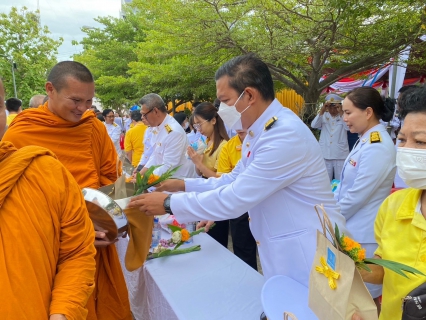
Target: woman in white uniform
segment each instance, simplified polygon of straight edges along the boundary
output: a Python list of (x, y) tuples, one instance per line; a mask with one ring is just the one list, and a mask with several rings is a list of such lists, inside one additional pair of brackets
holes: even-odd
[[(358, 133), (359, 139), (345, 161), (340, 179), (340, 184), (335, 193), (335, 197), (341, 208), (341, 212), (346, 219), (348, 231), (353, 235), (354, 239), (366, 248), (367, 257), (373, 257), (377, 244), (374, 237), (374, 221), (379, 208), (383, 201), (390, 193), (396, 169), (396, 154), (394, 144), (385, 127), (381, 125), (379, 120), (388, 121), (393, 117), (394, 103), (391, 99), (383, 100), (378, 91), (370, 87), (361, 87), (350, 92), (343, 101), (343, 119), (352, 133)], [(368, 284), (367, 286), (373, 298), (378, 298), (381, 294), (381, 286)]]

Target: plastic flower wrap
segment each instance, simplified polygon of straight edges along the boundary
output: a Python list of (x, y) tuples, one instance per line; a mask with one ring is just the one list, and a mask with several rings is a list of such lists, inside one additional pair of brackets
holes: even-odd
[(407, 265), (392, 261), (383, 259), (370, 258), (366, 258), (366, 250), (362, 248), (360, 244), (347, 236), (344, 233), (340, 235), (340, 231), (336, 223), (335, 226), (335, 234), (338, 244), (334, 244), (335, 247), (348, 256), (354, 261), (357, 268), (364, 269), (371, 273), (371, 269), (366, 265), (373, 264), (381, 266), (399, 274), (407, 279), (408, 277), (405, 272), (412, 274), (419, 274), (424, 276), (424, 274), (418, 270)]
[[(207, 144), (204, 137), (202, 135), (198, 140), (190, 144), (190, 145), (197, 153), (198, 154), (203, 154), (205, 149), (207, 148)], [(189, 156), (186, 152), (186, 156), (189, 160), (190, 158)]]
[(160, 176), (154, 174), (153, 172), (158, 168), (162, 166), (163, 165), (156, 165), (158, 166), (154, 166), (150, 167), (142, 176), (140, 173), (137, 173), (136, 178), (136, 186), (135, 190), (136, 190), (134, 195), (138, 195), (141, 194), (148, 189), (156, 185), (161, 182), (171, 178), (177, 171), (180, 167), (181, 166), (168, 170)]
[[(197, 245), (182, 249), (178, 249), (180, 246), (190, 239), (190, 237), (197, 235), (200, 233), (205, 232), (205, 228), (201, 228), (195, 231), (191, 232), (184, 228), (183, 228), (170, 224), (167, 226), (173, 231), (172, 236), (170, 240), (161, 239), (159, 245), (153, 249), (153, 253), (148, 254), (147, 260), (151, 259), (167, 256), (182, 254), (201, 250), (201, 246)], [(214, 227), (214, 223), (210, 228)]]

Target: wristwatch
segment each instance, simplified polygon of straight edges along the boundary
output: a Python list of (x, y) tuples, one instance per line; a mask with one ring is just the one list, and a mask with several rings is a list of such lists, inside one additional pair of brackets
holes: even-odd
[(171, 194), (169, 194), (165, 199), (163, 205), (166, 213), (173, 214), (170, 206)]

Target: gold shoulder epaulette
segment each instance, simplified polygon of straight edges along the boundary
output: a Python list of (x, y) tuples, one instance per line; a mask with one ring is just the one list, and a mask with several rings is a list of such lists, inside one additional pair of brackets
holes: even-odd
[(118, 125), (115, 123), (112, 124), (116, 127)]
[(267, 122), (264, 127), (264, 130), (267, 131), (273, 126), (278, 119), (275, 115), (274, 117), (273, 117), (269, 120)]
[(380, 133), (378, 131), (374, 131), (370, 133), (370, 143), (378, 143), (382, 141)]
[(165, 129), (166, 129), (168, 134), (173, 131), (168, 124), (166, 126), (165, 124)]

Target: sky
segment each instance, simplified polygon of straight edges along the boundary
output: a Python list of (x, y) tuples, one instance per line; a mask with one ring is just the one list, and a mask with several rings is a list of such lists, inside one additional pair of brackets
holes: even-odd
[[(72, 40), (81, 41), (85, 34), (80, 30), (82, 26), (95, 27), (101, 26), (93, 19), (99, 16), (108, 16), (119, 17), (121, 4), (121, 0), (38, 0), (40, 9), (41, 25), (47, 25), (51, 33), (52, 38), (57, 39), (60, 37), (64, 38), (63, 44), (59, 47), (57, 57), (59, 61), (70, 60), (72, 55), (82, 51), (82, 46), (72, 46)], [(33, 11), (37, 11), (37, 0), (0, 0), (0, 13), (9, 13), (12, 6), (20, 8), (24, 6)]]

